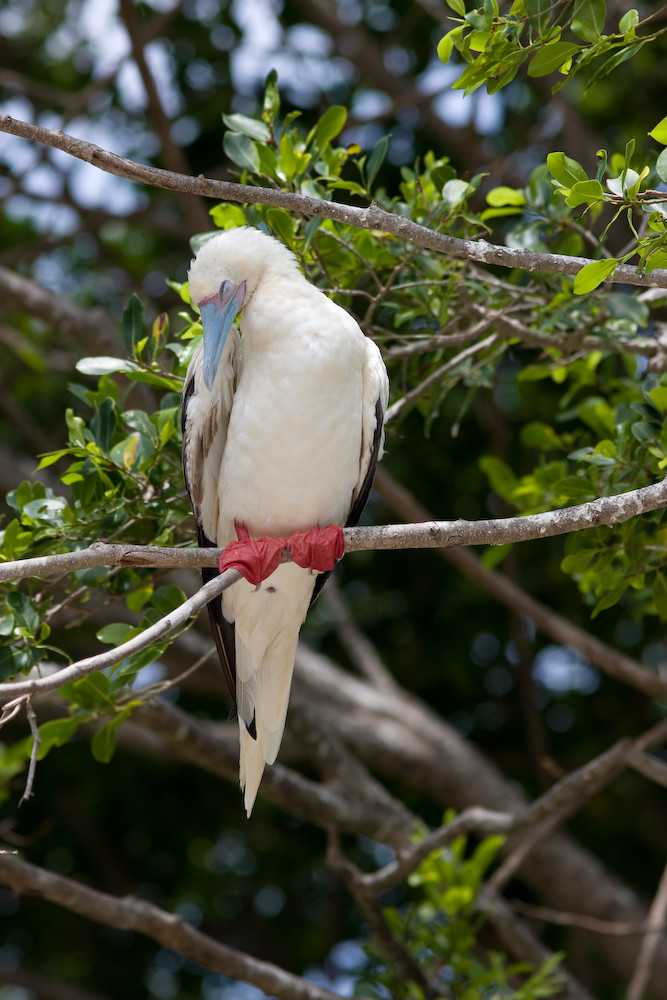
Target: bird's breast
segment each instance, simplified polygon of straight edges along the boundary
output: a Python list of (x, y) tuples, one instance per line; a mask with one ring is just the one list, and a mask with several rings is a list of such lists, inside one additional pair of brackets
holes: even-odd
[(288, 534), (295, 530), (307, 530), (315, 524), (342, 523), (348, 514), (352, 494), (358, 481), (362, 428), (363, 336), (359, 330), (312, 328), (312, 323), (303, 323), (301, 333), (296, 322), (282, 334), (274, 316), (272, 337), (253, 343), (252, 330), (244, 332), (243, 362), (231, 413), (226, 446), (220, 473), (220, 504), (219, 543), (232, 536), (234, 520), (242, 520), (252, 534)]

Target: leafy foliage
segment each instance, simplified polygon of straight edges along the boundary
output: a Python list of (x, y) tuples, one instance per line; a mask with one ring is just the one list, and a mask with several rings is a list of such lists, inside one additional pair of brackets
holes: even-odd
[[(440, 56), (461, 73), (454, 87), (469, 95), (483, 86), (501, 102), (504, 88), (525, 100), (515, 119), (508, 99), (501, 128), (471, 145), (420, 134), (413, 157), (399, 160), (389, 130), (366, 145), (341, 88), (319, 108), (282, 112), (276, 72), (270, 72), (256, 117), (253, 94), (231, 94), (222, 50), (237, 47), (242, 33), (219, 23), (233, 5), (209, 6), (205, 32), (192, 15), (207, 5), (179, 5), (160, 22), (174, 27), (166, 50), (199, 131), (189, 151), (195, 172), (220, 168), (220, 110), (224, 108), (222, 150), (246, 183), (363, 205), (373, 199), (389, 211), (455, 237), (499, 241), (514, 249), (597, 257), (574, 279), (519, 270), (510, 273), (447, 259), (385, 235), (264, 206), (221, 204), (210, 210), (214, 226), (260, 225), (293, 248), (308, 276), (350, 309), (383, 348), (393, 380), (388, 462), (440, 516), (539, 511), (616, 493), (661, 479), (667, 462), (667, 387), (659, 300), (609, 286), (621, 263), (632, 262), (648, 275), (665, 264), (665, 203), (667, 119), (656, 122), (664, 31), (629, 9), (612, 25), (603, 0), (558, 4), (518, 0), (502, 14), (493, 0), (473, 10), (448, 0), (459, 21), (441, 42)], [(79, 215), (80, 237), (49, 255), (67, 295), (98, 305), (125, 296), (121, 349), (77, 362), (78, 380), (68, 388), (49, 358), (64, 346), (47, 324), (16, 314), (20, 343), (7, 375), (18, 400), (63, 442), (41, 448), (40, 472), (61, 483), (23, 482), (11, 492), (1, 539), (3, 560), (74, 550), (95, 540), (190, 545), (193, 533), (180, 472), (179, 391), (200, 328), (185, 283), (172, 279), (155, 291), (155, 274), (182, 271), (182, 230), (167, 253), (172, 224), (157, 195), (150, 214), (103, 222)], [(220, 807), (220, 784), (147, 763), (139, 774), (114, 749), (121, 725), (154, 689), (144, 690), (140, 670), (171, 651), (161, 642), (113, 668), (60, 688), (59, 716), (40, 723), (39, 800), (49, 818), (64, 816), (64, 831), (20, 815), (19, 834), (46, 866), (106, 880), (108, 849), (98, 871), (82, 857), (91, 846), (122, 845), (129, 886), (226, 934), (230, 925), (247, 941), (302, 968), (354, 923), (321, 869), (321, 847), (289, 816), (267, 822), (269, 805), (242, 834)], [(528, 788), (537, 781), (523, 744), (526, 722), (516, 693), (532, 668), (501, 611), (411, 553), (400, 553), (380, 569), (360, 555), (345, 593), (400, 681), (446, 714)], [(522, 561), (515, 550), (514, 572), (575, 622), (581, 615), (572, 578), (605, 641), (612, 632), (651, 667), (660, 660), (667, 609), (664, 515), (660, 511), (622, 526), (593, 528)], [(473, 849), (462, 841), (425, 862), (411, 880), (408, 898), (385, 912), (395, 935), (446, 996), (531, 998), (555, 993), (557, 957), (537, 971), (482, 950), (479, 890), (497, 844), (492, 839)], [(3, 586), (0, 680), (89, 653), (94, 641), (115, 647), (182, 602), (181, 589), (146, 570), (100, 568), (54, 581)], [(49, 939), (40, 913), (15, 947), (44, 949), (50, 974), (104, 988), (118, 975), (117, 995), (198, 997), (229, 989), (170, 954), (146, 955), (136, 943), (91, 940), (65, 922)], [(542, 686), (536, 690), (555, 766), (567, 771), (617, 733), (662, 716), (663, 709), (604, 689), (598, 698)], [(607, 835), (599, 854), (649, 892), (648, 858), (662, 865), (664, 848), (653, 818), (658, 807), (647, 793), (633, 811), (597, 802)], [(539, 82), (555, 72), (557, 89), (574, 79), (572, 103), (579, 111), (600, 87), (604, 95), (579, 121), (580, 132), (614, 114), (591, 154), (557, 140), (564, 151), (542, 152), (552, 133), (527, 149), (527, 122), (541, 120), (545, 101)], [(34, 60), (32, 29), (26, 34), (37, 80), (50, 94), (67, 85), (73, 109), (87, 86), (96, 94), (102, 85), (81, 47), (66, 52), (57, 12), (34, 3), (51, 48)], [(100, 103), (102, 117), (144, 154), (150, 143), (118, 85)], [(20, 787), (33, 742), (22, 730), (10, 748), (0, 748), (0, 780), (7, 799)], [(420, 994), (376, 951), (373, 984), (379, 996)], [(425, 74), (432, 54), (431, 36), (416, 19), (402, 40)], [(19, 248), (41, 229), (15, 207), (2, 222), (9, 244)], [(641, 104), (623, 99), (632, 57), (654, 76)], [(307, 627), (311, 641), (339, 652), (326, 612), (315, 606)], [(180, 700), (198, 716), (221, 718), (221, 706), (185, 688)], [(141, 298), (127, 292), (151, 273), (157, 317), (146, 325)], [(65, 825), (78, 815), (98, 826), (81, 851)], [(273, 915), (260, 895), (276, 883), (295, 890), (283, 915), (278, 890)], [(84, 804), (62, 806), (57, 793), (73, 782)], [(174, 290), (184, 303), (169, 325), (164, 311)], [(364, 8), (368, 23), (399, 4)], [(90, 739), (93, 760), (82, 765), (81, 739)], [(499, 548), (487, 554), (487, 569), (508, 554)], [(410, 786), (418, 809), (432, 806)], [(20, 59), (24, 48), (11, 45), (5, 55)], [(297, 28), (304, 16), (284, 5)], [(105, 964), (96, 981), (91, 956)], [(153, 25), (153, 4), (140, 10)], [(358, 578), (371, 567), (371, 588)]]
[[(484, 906), (479, 904), (479, 896), (485, 875), (503, 841), (502, 837), (485, 837), (470, 854), (466, 837), (459, 837), (445, 850), (433, 852), (409, 877), (408, 884), (414, 889), (412, 902), (401, 907), (385, 907), (384, 915), (394, 936), (404, 944), (408, 952), (434, 985), (439, 995), (465, 1000), (487, 997), (491, 1000), (530, 1000), (557, 995), (563, 979), (556, 970), (562, 956), (556, 954), (535, 971), (528, 963), (508, 963), (504, 956), (496, 952), (486, 953), (478, 941), (485, 917)], [(386, 991), (373, 992), (373, 983), (378, 983), (394, 998), (422, 998), (423, 992), (418, 983), (403, 980), (376, 949), (370, 952), (377, 962), (371, 978), (358, 984), (357, 994), (386, 997)], [(454, 817), (450, 812), (444, 819), (444, 824)]]
[(483, 5), (466, 12), (465, 0), (447, 0), (451, 9), (461, 16), (459, 24), (442, 38), (438, 47), (438, 55), (443, 62), (448, 62), (454, 50), (467, 65), (453, 86), (468, 95), (484, 84), (490, 94), (508, 85), (525, 63), (528, 77), (541, 78), (558, 71), (563, 78), (553, 86), (554, 93), (579, 72), (587, 75), (587, 86), (591, 86), (636, 54), (648, 42), (654, 41), (665, 29), (637, 34), (650, 25), (650, 16), (641, 21), (637, 9), (626, 10), (620, 19), (615, 31), (606, 34), (607, 6), (605, 0), (584, 0), (580, 3), (553, 4), (547, 0), (515, 0), (507, 12), (501, 13), (496, 0), (485, 0)]

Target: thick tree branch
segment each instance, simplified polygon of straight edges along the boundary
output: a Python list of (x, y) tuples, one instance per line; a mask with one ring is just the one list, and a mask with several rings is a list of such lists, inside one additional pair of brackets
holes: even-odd
[[(133, 0), (120, 0), (120, 11), (131, 42), (132, 55), (139, 71), (146, 94), (149, 108), (149, 119), (155, 128), (160, 140), (163, 161), (170, 170), (183, 173), (189, 168), (182, 149), (173, 141), (171, 131), (171, 122), (164, 109), (159, 91), (145, 55), (145, 46), (146, 42)], [(211, 224), (204, 202), (198, 201), (192, 202), (186, 197), (181, 196), (180, 200), (186, 217), (191, 216), (191, 220), (199, 229), (206, 228)]]
[[(415, 548), (445, 548), (475, 545), (500, 545), (550, 537), (601, 525), (614, 525), (667, 505), (667, 478), (657, 483), (613, 496), (600, 498), (583, 504), (537, 514), (494, 519), (439, 521), (424, 518), (421, 522), (349, 528), (344, 529), (345, 552)], [(86, 549), (0, 564), (0, 582), (32, 576), (40, 576), (103, 565), (174, 567), (197, 567), (217, 565), (222, 550), (213, 548), (203, 549), (180, 549), (96, 543)], [(376, 482), (387, 484), (393, 481), (381, 469)]]
[[(408, 842), (414, 828), (414, 819), (405, 807), (390, 798), (384, 790), (367, 784), (364, 788), (369, 794), (359, 795), (359, 783), (350, 789), (343, 780), (335, 780), (324, 783), (316, 782), (277, 762), (266, 769), (262, 781), (262, 796), (292, 814), (325, 829), (336, 828), (342, 833), (358, 833), (398, 849)], [(159, 701), (154, 701), (133, 713), (132, 720), (161, 739), (167, 747), (186, 760), (205, 771), (236, 783), (238, 779), (238, 726), (212, 726), (194, 718), (178, 708)]]
[[(342, 672), (323, 657), (300, 646), (297, 659), (296, 684), (303, 686), (315, 705), (321, 706), (326, 724), (377, 774), (421, 792), (443, 808), (454, 808), (461, 813), (470, 806), (481, 806), (494, 812), (518, 814), (528, 807), (516, 784), (505, 779), (495, 766), (423, 703), (403, 689), (397, 697)], [(639, 923), (645, 919), (646, 909), (630, 888), (605, 869), (594, 856), (564, 832), (555, 832), (546, 841), (538, 843), (526, 858), (517, 876), (547, 904), (557, 909), (580, 912), (601, 919)], [(636, 957), (636, 941), (599, 941), (605, 960), (622, 981), (629, 979)], [(659, 985), (667, 974), (667, 948), (662, 948), (653, 981), (655, 998), (662, 996)], [(651, 730), (634, 742), (641, 751), (653, 747), (661, 734)]]
[[(374, 202), (364, 209), (332, 202), (301, 194), (210, 179), (201, 175), (197, 178), (141, 164), (69, 135), (1, 115), (0, 130), (62, 150), (108, 172), (142, 184), (225, 201), (273, 205), (308, 216), (327, 218), (362, 229), (379, 230), (456, 259), (539, 272), (576, 275), (591, 259), (510, 248), (491, 244), (484, 240), (464, 240), (433, 231), (401, 216), (386, 211)], [(613, 282), (652, 287), (667, 287), (667, 269), (657, 269), (648, 274), (642, 274), (628, 265), (618, 265)]]
[(105, 349), (116, 351), (120, 342), (117, 330), (104, 308), (87, 309), (52, 293), (31, 279), (19, 275), (0, 264), (0, 288), (4, 309), (26, 312), (43, 320), (60, 333), (73, 338), (92, 354), (100, 354)]
[(97, 891), (74, 880), (53, 873), (28, 863), (9, 853), (0, 852), (0, 880), (17, 894), (27, 894), (39, 897), (94, 921), (109, 926), (142, 934), (202, 965), (230, 978), (250, 983), (270, 995), (280, 996), (284, 1000), (339, 1000), (338, 995), (317, 986), (274, 965), (227, 946), (200, 932), (176, 915), (165, 911), (146, 901), (130, 896), (122, 898)]

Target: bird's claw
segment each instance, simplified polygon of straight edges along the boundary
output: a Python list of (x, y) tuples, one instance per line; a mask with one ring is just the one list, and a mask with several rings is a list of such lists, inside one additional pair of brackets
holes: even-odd
[(307, 532), (294, 532), (287, 541), (294, 562), (302, 568), (306, 568), (319, 572), (326, 572), (333, 569), (336, 561), (342, 557), (344, 550), (344, 537), (342, 528), (337, 525), (330, 524), (323, 528), (313, 527)]
[(282, 555), (287, 543), (287, 539), (281, 538), (263, 537), (259, 539), (251, 538), (244, 525), (237, 523), (236, 528), (238, 540), (230, 542), (223, 551), (219, 563), (219, 569), (221, 573), (226, 569), (231, 568), (237, 569), (251, 584), (257, 586), (271, 575), (282, 561)]
[(344, 549), (343, 531), (339, 526), (331, 524), (324, 528), (314, 527), (307, 532), (297, 531), (287, 538), (264, 537), (257, 539), (252, 538), (243, 524), (236, 523), (238, 540), (230, 542), (223, 551), (219, 563), (220, 573), (229, 568), (235, 568), (252, 584), (257, 586), (271, 575), (281, 562), (284, 551), (290, 552), (293, 560), (298, 566), (317, 572), (326, 572), (332, 570), (337, 559), (342, 557)]

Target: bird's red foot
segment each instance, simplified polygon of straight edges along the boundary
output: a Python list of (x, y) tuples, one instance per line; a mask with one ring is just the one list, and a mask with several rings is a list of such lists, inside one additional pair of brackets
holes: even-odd
[(232, 541), (226, 546), (219, 560), (220, 573), (229, 568), (237, 569), (251, 584), (257, 586), (271, 575), (281, 562), (284, 550), (291, 552), (292, 559), (298, 566), (320, 572), (333, 570), (336, 560), (342, 557), (344, 550), (344, 534), (339, 526), (330, 524), (324, 528), (314, 527), (307, 532), (295, 532), (288, 538), (264, 537), (257, 539), (251, 537), (242, 523), (236, 523), (238, 541)]
[(281, 538), (263, 537), (257, 540), (251, 537), (243, 524), (236, 523), (238, 541), (232, 541), (226, 546), (219, 560), (219, 569), (221, 573), (226, 569), (231, 568), (237, 569), (251, 584), (257, 586), (271, 575), (281, 562), (283, 552), (287, 545), (287, 539)]
[(344, 550), (344, 537), (342, 528), (337, 525), (330, 524), (323, 528), (314, 527), (307, 532), (295, 532), (287, 540), (288, 545), (294, 562), (301, 567), (311, 569), (318, 572), (325, 572), (333, 569), (336, 561), (342, 557)]

